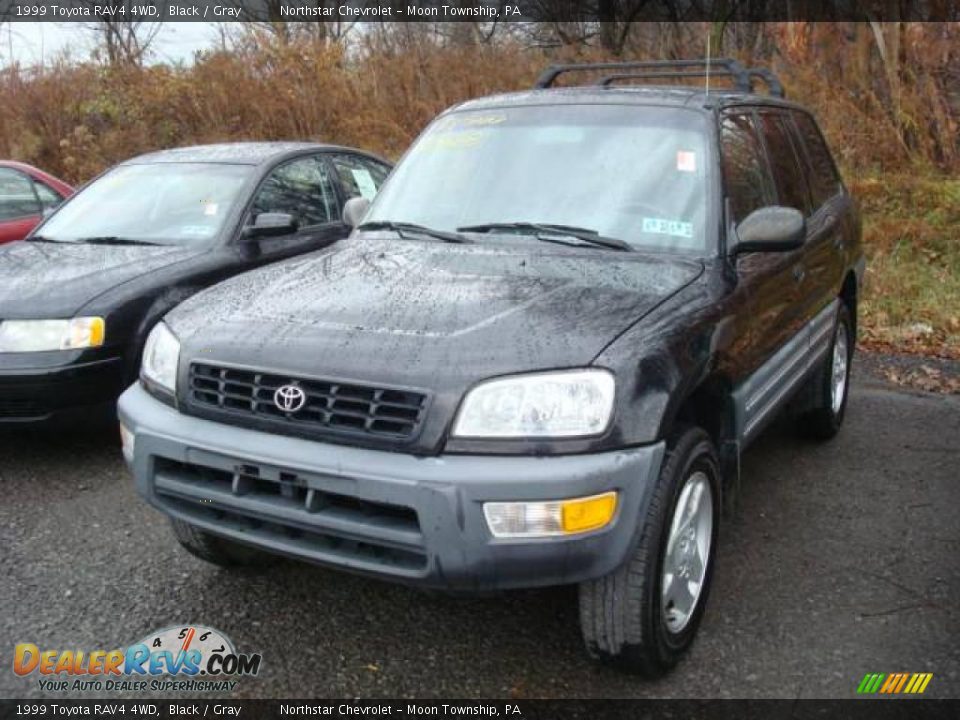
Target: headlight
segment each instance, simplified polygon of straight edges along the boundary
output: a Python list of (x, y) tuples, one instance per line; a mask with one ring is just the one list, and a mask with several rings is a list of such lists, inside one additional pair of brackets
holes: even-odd
[(180, 342), (173, 334), (165, 324), (161, 322), (154, 327), (147, 339), (144, 350), (141, 371), (142, 377), (149, 382), (173, 394), (175, 393), (180, 350)]
[(31, 352), (54, 351), (96, 347), (103, 345), (105, 337), (105, 323), (102, 317), (81, 317), (72, 319), (50, 320), (8, 320), (0, 322), (0, 352)]
[(514, 376), (484, 382), (470, 391), (463, 401), (453, 429), (453, 436), (464, 438), (578, 437), (601, 434), (608, 427), (613, 407), (615, 382), (611, 373), (599, 368)]

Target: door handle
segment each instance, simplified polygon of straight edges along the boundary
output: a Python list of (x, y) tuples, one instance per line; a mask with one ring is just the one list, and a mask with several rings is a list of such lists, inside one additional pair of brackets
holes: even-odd
[(803, 281), (805, 277), (806, 273), (805, 269), (802, 265), (797, 265), (793, 267), (792, 273), (794, 280), (799, 283)]

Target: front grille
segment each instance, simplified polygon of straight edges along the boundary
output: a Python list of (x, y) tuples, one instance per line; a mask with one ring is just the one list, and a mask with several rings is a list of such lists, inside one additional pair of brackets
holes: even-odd
[(155, 457), (154, 491), (160, 504), (198, 524), (241, 534), (245, 538), (315, 561), (365, 566), (371, 569), (408, 576), (421, 574), (427, 562), (418, 516), (413, 508), (308, 487), (305, 478), (298, 473), (248, 464), (235, 464), (231, 470), (225, 469), (226, 462), (212, 462), (208, 464), (185, 463), (162, 457)]
[[(197, 363), (190, 368), (189, 401), (199, 407), (221, 411), (228, 417), (241, 418), (245, 417), (276, 422), (278, 426), (303, 431), (329, 431), (399, 440), (411, 439), (416, 435), (425, 412), (426, 395), (411, 391), (343, 383), (335, 381), (295, 377), (250, 370), (229, 368)], [(306, 394), (306, 403), (297, 412), (285, 412), (276, 405), (275, 396), (278, 389), (288, 385), (297, 386)]]

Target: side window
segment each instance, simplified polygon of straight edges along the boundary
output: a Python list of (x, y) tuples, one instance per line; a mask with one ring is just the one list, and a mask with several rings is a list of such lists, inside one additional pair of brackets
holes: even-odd
[(365, 157), (349, 154), (333, 154), (330, 158), (336, 170), (342, 186), (348, 199), (359, 196), (372, 200), (389, 174), (389, 167)]
[(723, 118), (721, 128), (722, 161), (724, 182), (727, 196), (730, 200), (733, 213), (733, 220), (738, 223), (755, 210), (772, 204), (771, 185), (767, 166), (758, 134), (751, 114), (731, 114)]
[(805, 149), (809, 170), (809, 185), (815, 207), (819, 207), (836, 194), (841, 188), (840, 180), (828, 148), (813, 118), (805, 112), (795, 111), (793, 115), (798, 133)]
[(31, 182), (27, 176), (17, 171), (7, 168), (0, 168), (0, 221), (22, 218), (40, 214), (40, 207)]
[(761, 125), (766, 143), (771, 168), (778, 196), (778, 203), (783, 206), (795, 208), (807, 216), (811, 211), (805, 175), (802, 170), (786, 124), (783, 116), (773, 113), (760, 114)]
[(326, 164), (317, 155), (291, 161), (273, 170), (258, 190), (252, 205), (253, 220), (261, 213), (282, 213), (291, 215), (297, 219), (301, 228), (333, 222), (338, 216), (336, 197)]
[(34, 188), (44, 211), (55, 208), (63, 201), (63, 197), (54, 190), (42, 182), (37, 180), (33, 181)]

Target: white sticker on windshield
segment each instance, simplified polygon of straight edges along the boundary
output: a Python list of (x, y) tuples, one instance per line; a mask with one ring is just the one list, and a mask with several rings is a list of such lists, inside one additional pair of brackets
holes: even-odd
[(677, 170), (685, 172), (696, 172), (696, 154), (692, 151), (684, 151), (682, 150), (677, 152)]
[(204, 215), (209, 216), (216, 216), (218, 212), (218, 203), (203, 201), (204, 209)]
[(656, 218), (650, 218), (644, 217), (642, 223), (642, 229), (644, 233), (661, 234), (677, 237), (688, 238), (693, 238), (693, 223), (687, 222)]
[(365, 169), (351, 169), (351, 173), (359, 191), (364, 198), (371, 201), (375, 196), (377, 192), (376, 185), (369, 171)]

